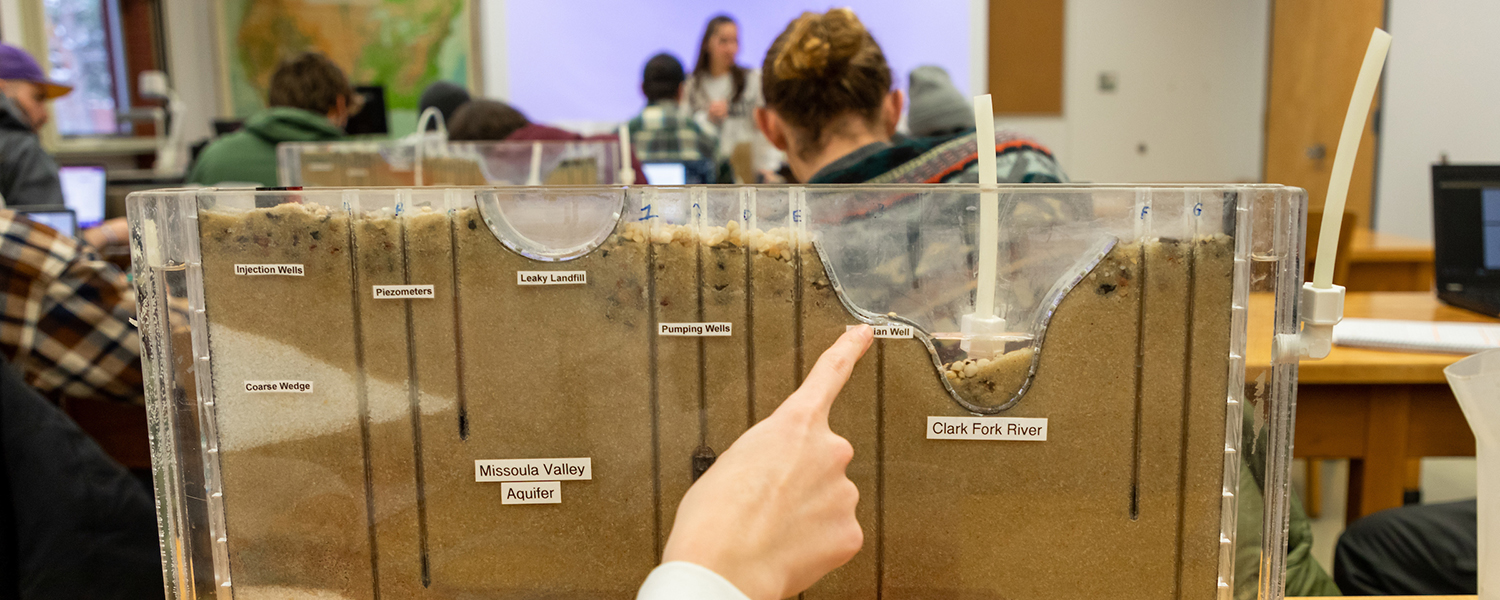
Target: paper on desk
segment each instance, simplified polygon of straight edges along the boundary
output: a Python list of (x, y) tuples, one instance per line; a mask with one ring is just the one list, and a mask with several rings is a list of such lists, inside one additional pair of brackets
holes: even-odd
[(1334, 343), (1341, 346), (1425, 352), (1471, 354), (1490, 349), (1500, 348), (1500, 325), (1495, 324), (1344, 318), (1334, 329)]

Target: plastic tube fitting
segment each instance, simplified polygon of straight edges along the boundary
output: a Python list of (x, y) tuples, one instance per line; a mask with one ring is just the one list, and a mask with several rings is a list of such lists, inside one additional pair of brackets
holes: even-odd
[(1302, 286), (1299, 301), (1299, 308), (1302, 330), (1295, 334), (1277, 334), (1273, 341), (1273, 362), (1296, 362), (1302, 358), (1317, 360), (1325, 358), (1330, 353), (1333, 340), (1333, 327), (1342, 319), (1346, 288), (1336, 285), (1325, 288), (1317, 288), (1309, 281)]

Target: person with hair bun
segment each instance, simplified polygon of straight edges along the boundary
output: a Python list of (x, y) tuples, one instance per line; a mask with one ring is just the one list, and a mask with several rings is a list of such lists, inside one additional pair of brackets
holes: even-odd
[[(945, 183), (978, 181), (977, 152), (973, 131), (937, 137), (893, 140), (905, 99), (901, 91), (892, 89), (892, 75), (882, 49), (851, 9), (837, 8), (822, 14), (807, 12), (791, 22), (770, 47), (762, 67), (762, 91), (766, 106), (756, 111), (757, 125), (774, 146), (786, 152), (788, 165), (798, 180), (809, 183)], [(1003, 181), (1035, 183), (1062, 182), (1067, 180), (1050, 151), (1035, 141), (1010, 132), (996, 132), (997, 171)]]

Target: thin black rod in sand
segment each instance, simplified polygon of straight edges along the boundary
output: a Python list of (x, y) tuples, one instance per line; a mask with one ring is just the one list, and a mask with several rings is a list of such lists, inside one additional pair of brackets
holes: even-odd
[(1146, 300), (1149, 272), (1147, 264), (1146, 243), (1142, 240), (1139, 244), (1139, 262), (1140, 270), (1137, 279), (1137, 299), (1136, 344), (1134, 374), (1134, 413), (1131, 486), (1129, 510), (1130, 519), (1135, 522), (1139, 517), (1140, 479), (1142, 457), (1143, 397), (1144, 380), (1143, 375), (1145, 360), (1145, 336)]
[(884, 535), (884, 518), (883, 501), (885, 494), (884, 478), (885, 434), (885, 401), (886, 367), (885, 350), (886, 340), (878, 338), (875, 342), (876, 360), (876, 430), (875, 434), (876, 456), (875, 464), (876, 472), (875, 515), (875, 541), (876, 595), (877, 600), (883, 596)]
[(1186, 333), (1184, 359), (1181, 422), (1179, 448), (1178, 501), (1176, 548), (1176, 576), (1174, 597), (1180, 599), (1183, 595), (1182, 571), (1185, 559), (1187, 470), (1189, 433), (1192, 429), (1190, 420), (1192, 400), (1194, 341), (1194, 330), (1197, 288), (1196, 257), (1199, 246), (1196, 240), (1190, 240), (1187, 261), (1188, 284), (1187, 304), (1185, 312), (1185, 327)]
[(803, 264), (800, 242), (796, 242), (797, 249), (793, 254), (795, 258), (793, 262), (795, 279), (793, 287), (794, 296), (793, 300), (794, 310), (793, 316), (794, 324), (794, 344), (793, 361), (794, 371), (792, 380), (800, 385), (804, 375), (803, 293)]
[(752, 250), (748, 247), (748, 242), (742, 249), (744, 254), (745, 319), (744, 335), (746, 351), (747, 429), (754, 426), (757, 422), (756, 397), (756, 375), (757, 367), (755, 345), (754, 287)]
[(352, 282), (351, 289), (352, 324), (356, 370), (356, 388), (361, 446), (367, 528), (368, 548), (370, 554), (372, 591), (374, 600), (380, 599), (378, 548), (376, 532), (370, 430), (368, 419), (368, 377), (365, 358), (361, 311), (361, 297), (359, 291), (365, 285), (361, 278), (357, 259), (358, 251), (355, 231), (356, 225), (354, 215), (350, 213), (350, 223), (348, 229), (349, 264)]
[[(707, 370), (706, 357), (706, 337), (696, 337), (698, 366), (698, 392), (699, 448), (695, 455), (702, 453), (706, 449), (712, 452), (708, 445), (707, 433), (708, 429)], [(696, 279), (694, 288), (696, 296), (696, 321), (700, 323), (705, 322), (703, 256), (704, 250), (701, 231), (695, 231), (697, 239), (695, 246)], [(694, 469), (696, 479), (697, 470)], [(694, 208), (698, 209), (696, 202)]]
[(661, 533), (662, 514), (661, 499), (660, 439), (659, 380), (658, 340), (659, 320), (656, 308), (658, 304), (655, 277), (657, 267), (655, 244), (650, 242), (648, 237), (648, 241), (645, 245), (647, 250), (647, 267), (645, 280), (647, 287), (648, 312), (651, 324), (647, 332), (648, 339), (650, 382), (650, 413), (653, 417), (651, 435), (653, 486), (653, 529), (655, 559), (659, 563), (661, 559), (663, 544)]
[[(452, 262), (453, 316), (453, 325), (455, 349), (455, 371), (458, 433), (461, 441), (466, 441), (468, 436), (468, 426), (467, 403), (464, 360), (465, 352), (462, 322), (462, 296), (460, 284), (460, 263), (458, 241), (460, 225), (456, 219), (452, 221), (450, 241), (450, 254)], [(477, 230), (477, 223), (472, 216), (467, 219), (467, 225), (470, 230)]]
[[(421, 423), (420, 386), (417, 359), (413, 299), (407, 298), (403, 300), (406, 323), (409, 412), (412, 426), (415, 496), (417, 511), (418, 538), (421, 581), (424, 588), (431, 586), (431, 579), (426, 499), (425, 494), (425, 468), (423, 454), (423, 440)], [(399, 219), (401, 239), (403, 285), (411, 285), (410, 262), (407, 219)]]

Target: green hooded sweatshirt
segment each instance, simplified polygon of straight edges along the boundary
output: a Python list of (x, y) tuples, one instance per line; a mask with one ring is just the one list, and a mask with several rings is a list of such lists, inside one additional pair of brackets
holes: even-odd
[(254, 183), (267, 187), (278, 186), (276, 144), (283, 142), (337, 141), (344, 138), (345, 134), (322, 115), (301, 109), (286, 107), (274, 107), (258, 113), (248, 120), (244, 128), (212, 142), (200, 154), (187, 178), (187, 182), (208, 186), (231, 182), (240, 183)]

